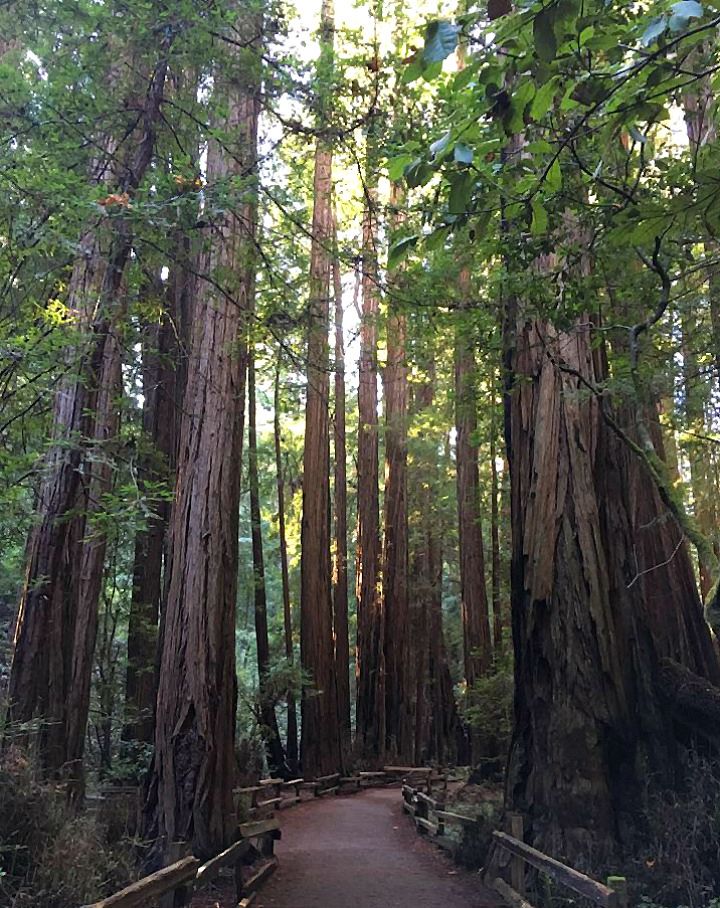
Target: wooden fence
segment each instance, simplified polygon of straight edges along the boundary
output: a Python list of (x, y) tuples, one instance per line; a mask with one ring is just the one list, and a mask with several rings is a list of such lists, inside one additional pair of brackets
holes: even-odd
[[(189, 904), (195, 891), (215, 879), (223, 868), (230, 867), (234, 870), (236, 895), (240, 905), (249, 905), (254, 893), (264, 880), (276, 869), (277, 861), (273, 853), (275, 840), (280, 838), (279, 822), (274, 819), (239, 825), (239, 839), (216, 856), (204, 863), (192, 856), (183, 857), (174, 863), (132, 884), (121, 891), (86, 908), (144, 908), (157, 900), (162, 908), (180, 908)], [(264, 863), (247, 879), (243, 872), (244, 868), (254, 863), (259, 859), (264, 859)], [(182, 850), (184, 843), (176, 843), (175, 850)]]
[[(628, 900), (627, 879), (616, 875), (607, 878), (607, 884), (602, 884), (528, 845), (523, 840), (523, 818), (516, 813), (507, 816), (510, 833), (494, 831), (492, 835), (495, 848), (485, 875), (486, 882), (493, 887), (511, 908), (534, 908), (526, 899), (526, 865), (530, 866), (556, 883), (603, 908), (627, 908)], [(478, 819), (445, 809), (445, 798), (435, 798), (405, 783), (402, 788), (403, 808), (413, 819), (419, 833), (433, 835), (438, 845), (445, 845), (446, 826), (476, 827), (480, 823)], [(498, 851), (506, 851), (509, 857), (510, 884), (498, 875)]]
[(499, 831), (493, 832), (493, 841), (497, 851), (506, 851), (510, 856), (510, 884), (495, 874), (497, 860), (494, 854), (486, 873), (486, 879), (512, 908), (533, 908), (526, 900), (526, 865), (530, 866), (559, 885), (603, 908), (627, 908), (628, 902), (627, 881), (625, 877), (615, 876), (608, 877), (606, 885), (599, 882), (528, 845), (523, 840), (523, 818), (517, 814), (510, 814), (509, 819), (511, 834)]
[(435, 798), (430, 793), (419, 790), (406, 782), (402, 786), (403, 808), (413, 819), (419, 833), (435, 836), (439, 845), (444, 847), (448, 844), (444, 840), (448, 826), (474, 826), (478, 823), (476, 818), (466, 816), (445, 809), (445, 797), (449, 780), (446, 776), (443, 781), (443, 793)]
[[(314, 798), (341, 793), (352, 793), (381, 785), (396, 784), (407, 776), (423, 779), (428, 792), (435, 785), (447, 785), (446, 776), (433, 768), (386, 766), (382, 771), (358, 773), (344, 778), (339, 773), (308, 780), (301, 778), (289, 780), (270, 778), (260, 780), (257, 784), (233, 790), (238, 815), (252, 818), (250, 822), (239, 824), (239, 838), (227, 849), (203, 864), (198, 858), (180, 855), (186, 843), (176, 843), (173, 849), (178, 857), (177, 861), (134, 883), (117, 893), (86, 908), (143, 908), (159, 900), (161, 908), (180, 908), (189, 904), (195, 891), (215, 879), (223, 868), (233, 868), (239, 908), (248, 908), (258, 889), (277, 867), (277, 860), (274, 855), (274, 843), (281, 835), (279, 822), (274, 815), (275, 810), (288, 808), (303, 800), (301, 793), (309, 790)], [(93, 809), (114, 795), (111, 788), (106, 794), (88, 799), (88, 807)], [(264, 860), (259, 869), (246, 879), (244, 870), (259, 860)]]

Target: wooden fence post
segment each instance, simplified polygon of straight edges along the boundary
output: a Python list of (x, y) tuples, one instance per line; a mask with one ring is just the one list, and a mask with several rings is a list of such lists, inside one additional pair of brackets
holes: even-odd
[(607, 879), (607, 886), (615, 892), (618, 899), (617, 904), (618, 908), (628, 908), (629, 898), (628, 891), (627, 878), (620, 876), (609, 876)]
[[(510, 866), (511, 884), (512, 888), (522, 896), (525, 896), (525, 873), (524, 860), (520, 857), (513, 855)], [(515, 813), (510, 813), (508, 816), (510, 835), (522, 842), (524, 839), (524, 825), (522, 815)]]

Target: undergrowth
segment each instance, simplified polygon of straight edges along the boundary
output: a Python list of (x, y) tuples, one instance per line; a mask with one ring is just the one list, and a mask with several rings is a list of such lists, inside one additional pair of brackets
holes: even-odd
[(9, 749), (0, 760), (0, 905), (10, 908), (73, 908), (94, 901), (122, 888), (136, 876), (132, 844), (129, 840), (115, 839), (107, 825), (91, 814), (76, 814), (68, 807), (64, 794), (58, 787), (38, 781), (29, 760), (19, 750)]

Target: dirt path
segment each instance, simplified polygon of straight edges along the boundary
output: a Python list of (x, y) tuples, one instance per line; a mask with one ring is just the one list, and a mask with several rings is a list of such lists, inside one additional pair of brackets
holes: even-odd
[(280, 862), (277, 872), (259, 893), (255, 904), (260, 908), (430, 908), (491, 908), (497, 901), (482, 885), (478, 875), (459, 870), (436, 847), (419, 837), (410, 821), (402, 812), (399, 791), (378, 789), (354, 796), (328, 798), (320, 802), (308, 802), (280, 814), (283, 837), (275, 849)]

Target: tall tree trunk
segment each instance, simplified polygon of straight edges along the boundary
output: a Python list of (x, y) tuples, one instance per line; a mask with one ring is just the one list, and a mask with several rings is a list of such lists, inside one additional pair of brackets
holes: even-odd
[[(635, 577), (632, 491), (628, 481), (627, 453), (602, 419), (599, 400), (585, 396), (583, 382), (601, 383), (607, 371), (600, 351), (594, 350), (588, 320), (580, 320), (575, 331), (558, 332), (548, 323), (530, 323), (519, 314), (510, 360), (517, 380), (507, 401), (510, 418), (508, 446), (511, 475), (513, 540), (512, 605), (516, 692), (515, 721), (507, 784), (508, 804), (531, 818), (530, 838), (542, 847), (572, 858), (591, 849), (600, 861), (614, 854), (619, 839), (629, 841), (642, 813), (642, 796), (649, 786), (673, 785), (675, 736), (671, 717), (661, 695), (659, 658), (668, 654), (665, 642), (656, 636), (656, 621)], [(683, 641), (672, 654), (695, 671), (716, 681), (718, 668), (700, 610), (690, 599), (683, 601), (670, 589), (666, 609)]]
[(385, 708), (384, 622), (380, 578), (378, 424), (377, 326), (379, 310), (379, 280), (377, 256), (377, 174), (375, 170), (375, 140), (373, 125), (368, 129), (362, 249), (362, 313), (360, 331), (360, 348), (358, 400), (359, 425), (358, 430), (357, 478), (358, 488), (357, 499), (358, 535), (356, 578), (357, 602), (357, 705), (356, 732), (360, 750), (367, 758), (379, 760), (383, 757), (387, 732)]
[[(384, 655), (386, 678), (386, 746), (392, 757), (404, 762), (413, 760), (414, 745), (412, 702), (413, 698), (409, 617), (408, 576), (409, 572), (407, 476), (408, 367), (406, 361), (406, 319), (399, 296), (402, 286), (401, 274), (393, 274), (390, 279), (387, 328), (387, 363), (383, 374), (385, 409), (385, 473), (383, 571)], [(396, 229), (402, 223), (404, 198), (399, 186), (394, 183), (391, 190), (391, 226)]]
[(455, 331), (455, 391), (457, 487), (462, 625), (463, 629), (465, 678), (469, 688), (489, 669), (491, 653), (488, 607), (486, 590), (483, 542), (481, 522), (477, 430), (476, 369), (473, 345), (473, 335), (467, 319), (470, 289), (470, 275), (468, 267), (461, 267), (458, 283), (460, 304)]
[[(424, 430), (416, 440), (409, 477), (409, 494), (412, 510), (411, 561), (413, 565), (411, 594), (413, 639), (411, 645), (415, 660), (415, 759), (419, 764), (434, 760), (442, 762), (454, 756), (459, 735), (459, 724), (445, 646), (442, 615), (443, 519), (438, 510), (438, 489), (440, 477), (438, 458), (438, 438), (433, 429)], [(432, 408), (435, 400), (435, 370), (433, 360), (422, 363), (427, 377), (413, 391), (413, 413), (423, 419)]]
[(493, 649), (495, 656), (500, 655), (503, 649), (503, 623), (500, 590), (501, 575), (499, 523), (500, 525), (499, 497), (500, 491), (497, 464), (497, 430), (496, 372), (494, 367), (491, 384), (491, 402), (490, 449), (491, 471), (491, 537), (492, 559), (492, 601), (493, 623)]
[[(105, 548), (105, 534), (98, 519), (113, 475), (107, 445), (117, 433), (121, 343), (117, 335), (123, 309), (121, 282), (133, 239), (130, 220), (122, 215), (113, 220), (113, 231), (99, 227), (88, 231), (80, 243), (84, 253), (74, 266), (68, 292), (68, 309), (79, 313), (82, 344), (77, 365), (64, 380), (56, 396), (53, 423), (53, 447), (47, 456), (38, 502), (39, 520), (28, 543), (28, 566), (17, 621), (9, 690), (9, 724), (40, 718), (38, 741), (41, 762), (47, 773), (67, 775), (72, 796), (82, 795), (82, 763)], [(161, 60), (148, 81), (142, 112), (129, 159), (118, 159), (112, 139), (105, 142), (106, 153), (115, 160), (112, 177), (120, 195), (135, 193), (152, 158), (172, 34), (163, 41)], [(106, 174), (105, 158), (96, 162), (96, 172)], [(91, 440), (92, 457), (83, 452), (83, 441)]]
[(233, 188), (242, 179), (242, 196), (233, 208), (226, 208), (215, 223), (200, 273), (217, 276), (198, 285), (183, 414), (175, 505), (171, 523), (172, 564), (164, 622), (155, 737), (155, 754), (145, 815), (145, 834), (158, 842), (154, 855), (176, 840), (191, 841), (194, 853), (202, 858), (215, 854), (234, 837), (236, 830), (232, 793), (236, 772), (234, 747), (236, 696), (235, 657), (235, 618), (238, 558), (238, 517), (247, 353), (246, 320), (254, 287), (255, 243), (257, 208), (257, 128), (259, 111), (262, 21), (260, 13), (243, 13), (232, 36), (243, 42), (243, 52), (226, 65), (231, 71), (216, 72), (214, 90), (227, 103), (226, 142), (209, 141), (207, 171), (208, 191)]
[(251, 341), (248, 360), (248, 461), (254, 585), (254, 616), (259, 683), (260, 716), (266, 743), (268, 762), (272, 774), (283, 771), (285, 760), (274, 705), (268, 701), (267, 681), (270, 664), (270, 649), (268, 629), (267, 601), (259, 487), (256, 415), (256, 390), (254, 349)]
[[(341, 766), (341, 756), (334, 654), (330, 551), (329, 452), (329, 305), (332, 239), (332, 150), (328, 139), (322, 136), (316, 142), (310, 278), (306, 417), (303, 476), (303, 511), (301, 537), (301, 661), (303, 669), (312, 679), (312, 688), (304, 692), (302, 703), (301, 759), (303, 773), (308, 777), (332, 773)], [(334, 40), (334, 14), (332, 0), (323, 0), (321, 15), (321, 53), (332, 61)]]
[[(153, 741), (158, 627), (162, 589), (162, 572), (166, 533), (171, 505), (165, 497), (157, 497), (149, 501), (153, 511), (136, 535), (132, 594), (128, 624), (127, 662), (124, 725), (122, 735), (124, 741), (149, 744)], [(145, 493), (164, 481), (169, 482), (174, 469), (177, 440), (177, 421), (176, 392), (178, 350), (175, 341), (173, 294), (168, 292), (166, 308), (157, 322), (145, 326), (142, 339), (143, 419), (144, 444), (150, 445), (150, 450), (141, 454), (138, 466), (138, 486)], [(163, 287), (156, 281), (156, 287), (147, 289), (149, 293), (163, 294)]]
[(335, 367), (334, 432), (334, 510), (335, 554), (333, 598), (334, 614), (335, 670), (337, 682), (338, 709), (343, 757), (349, 754), (351, 743), (350, 691), (349, 668), (350, 657), (348, 619), (347, 521), (346, 405), (342, 286), (337, 238), (337, 229), (335, 225), (333, 272), (334, 296)]
[[(278, 357), (274, 388), (274, 435), (278, 512), (279, 539), (282, 585), (285, 653), (288, 664), (294, 663), (293, 634), (285, 514), (285, 486), (282, 459), (282, 439), (280, 417), (280, 358)], [(294, 692), (290, 690), (287, 694), (287, 732), (286, 753), (289, 766), (294, 773), (299, 769), (297, 713)]]

